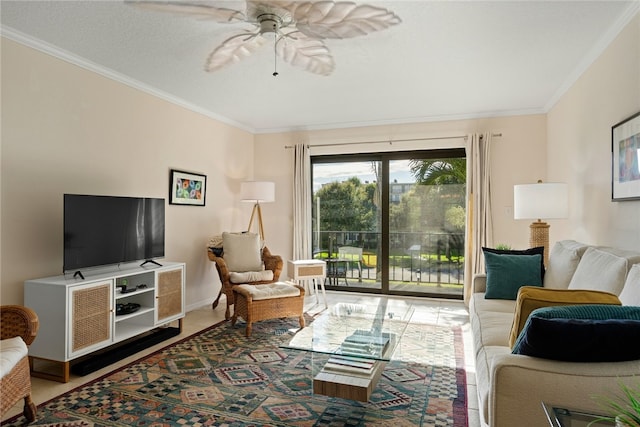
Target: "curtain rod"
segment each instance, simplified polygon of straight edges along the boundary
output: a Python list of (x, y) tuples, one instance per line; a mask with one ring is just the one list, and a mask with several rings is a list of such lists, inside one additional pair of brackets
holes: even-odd
[[(386, 140), (366, 141), (362, 141), (350, 143), (342, 143), (320, 144), (309, 144), (308, 147), (329, 147), (349, 145), (372, 144), (387, 144), (391, 145), (395, 142), (414, 142), (419, 141), (438, 140), (461, 139), (467, 140), (468, 136), (466, 135), (460, 135), (458, 136), (430, 137), (418, 138), (406, 139)], [(493, 137), (501, 137), (503, 133), (497, 133), (490, 135)], [(288, 149), (295, 147), (291, 145), (287, 145), (283, 148)]]

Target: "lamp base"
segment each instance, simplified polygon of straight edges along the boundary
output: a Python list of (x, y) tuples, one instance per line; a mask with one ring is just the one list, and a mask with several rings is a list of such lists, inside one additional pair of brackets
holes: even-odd
[(539, 220), (530, 224), (530, 239), (529, 243), (531, 248), (543, 246), (544, 248), (544, 263), (545, 267), (547, 266), (549, 257), (549, 233), (550, 225), (547, 223)]
[(265, 240), (263, 222), (262, 218), (262, 214), (260, 205), (257, 201), (254, 205), (247, 230), (249, 232), (251, 231), (252, 225), (257, 212), (258, 225), (259, 229), (259, 234), (261, 238), (263, 241)]

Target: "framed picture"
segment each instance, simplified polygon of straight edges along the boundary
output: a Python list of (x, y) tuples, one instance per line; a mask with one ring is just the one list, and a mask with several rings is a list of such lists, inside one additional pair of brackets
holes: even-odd
[(206, 184), (206, 176), (172, 169), (170, 172), (169, 199), (169, 204), (197, 206), (205, 206)]
[(616, 201), (635, 200), (640, 200), (640, 112), (617, 124), (612, 127), (612, 200)]

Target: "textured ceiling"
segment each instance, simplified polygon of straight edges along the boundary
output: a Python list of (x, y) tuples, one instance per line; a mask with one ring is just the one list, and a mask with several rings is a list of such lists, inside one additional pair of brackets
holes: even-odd
[[(545, 112), (607, 45), (640, 8), (640, 1), (371, 1), (367, 3), (393, 10), (403, 22), (389, 29), (358, 38), (325, 41), (335, 58), (336, 70), (329, 76), (317, 76), (278, 61), (278, 77), (273, 77), (274, 49), (264, 46), (258, 53), (227, 68), (211, 73), (204, 72), (205, 59), (214, 48), (236, 30), (251, 27), (246, 24), (224, 24), (136, 8), (119, 1), (2, 1), (0, 11), (3, 36), (22, 42), (213, 117), (256, 133), (290, 130), (331, 128)], [(229, 8), (243, 9), (244, 1), (211, 2)]]

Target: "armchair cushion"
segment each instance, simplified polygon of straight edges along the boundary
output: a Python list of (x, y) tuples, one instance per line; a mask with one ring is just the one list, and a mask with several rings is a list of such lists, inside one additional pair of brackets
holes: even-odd
[(264, 269), (263, 262), (261, 256), (261, 249), (260, 236), (255, 233), (235, 233), (223, 232), (223, 243), (224, 253), (223, 257), (228, 267), (229, 271), (238, 272), (260, 271)]
[(272, 281), (274, 277), (274, 274), (272, 270), (264, 270), (260, 271), (234, 272), (230, 272), (230, 282), (238, 284), (252, 282)]
[(28, 348), (20, 336), (0, 341), (0, 378), (2, 378), (10, 372), (23, 357), (27, 356), (28, 352)]

